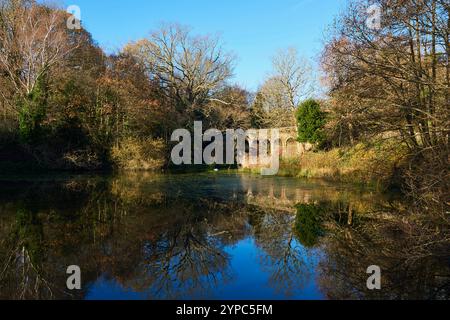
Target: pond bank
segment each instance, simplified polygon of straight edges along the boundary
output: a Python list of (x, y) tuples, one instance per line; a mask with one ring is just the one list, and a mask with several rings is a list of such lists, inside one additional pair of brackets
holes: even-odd
[[(392, 189), (398, 189), (402, 183), (399, 177), (399, 172), (404, 165), (407, 158), (405, 148), (398, 144), (385, 142), (378, 144), (359, 144), (350, 148), (336, 148), (326, 151), (309, 152), (304, 154), (298, 159), (282, 160), (280, 164), (279, 176), (288, 177), (314, 179), (321, 179), (333, 182), (341, 182), (371, 186), (381, 190)], [(241, 171), (251, 173), (259, 173), (260, 169), (244, 169)]]

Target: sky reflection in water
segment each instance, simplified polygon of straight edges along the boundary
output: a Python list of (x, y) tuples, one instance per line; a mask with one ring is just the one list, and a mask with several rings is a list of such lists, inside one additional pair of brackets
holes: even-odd
[[(65, 299), (334, 299), (379, 297), (365, 288), (365, 270), (381, 250), (375, 246), (376, 233), (362, 234), (363, 241), (355, 241), (371, 224), (372, 213), (392, 205), (392, 201), (372, 191), (347, 186), (285, 178), (242, 175), (205, 174), (161, 176), (140, 173), (112, 177), (98, 176), (15, 178), (1, 183), (0, 210), (0, 260), (5, 271), (0, 282), (0, 297), (10, 299), (26, 298)], [(80, 265), (82, 272), (83, 289), (78, 292), (69, 292), (65, 287), (66, 267), (73, 264)], [(399, 294), (394, 289), (381, 292), (381, 297), (393, 298)], [(392, 277), (393, 289), (407, 280)], [(383, 258), (380, 262), (393, 266), (399, 264)], [(415, 277), (422, 271), (420, 267), (410, 276)], [(418, 297), (428, 294), (426, 290), (417, 292)]]

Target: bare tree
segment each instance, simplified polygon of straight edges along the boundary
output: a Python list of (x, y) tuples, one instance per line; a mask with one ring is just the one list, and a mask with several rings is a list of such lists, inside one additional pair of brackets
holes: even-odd
[[(332, 117), (340, 127), (348, 127), (350, 139), (356, 138), (355, 129), (360, 136), (383, 137), (397, 138), (409, 148), (411, 161), (408, 167), (415, 168), (408, 179), (415, 196), (425, 196), (435, 203), (442, 203), (433, 193), (439, 189), (448, 190), (448, 159), (450, 142), (449, 95), (449, 41), (450, 9), (448, 1), (428, 0), (403, 1), (379, 0), (373, 1), (363, 0), (355, 0), (350, 2), (348, 9), (338, 22), (325, 51), (323, 62), (329, 79)], [(372, 28), (366, 23), (368, 18), (365, 8), (374, 3), (381, 8), (382, 14), (380, 28)]]
[(265, 82), (260, 88), (253, 104), (253, 115), (258, 118), (258, 126), (269, 128), (286, 127), (295, 125), (294, 112), (294, 108), (291, 107), (291, 103), (289, 97), (284, 89), (282, 82), (279, 78), (276, 77), (267, 79)]
[(287, 101), (288, 107), (295, 109), (298, 105), (301, 99), (312, 93), (312, 69), (310, 64), (306, 58), (299, 56), (298, 51), (294, 48), (289, 48), (284, 50), (279, 51), (272, 61), (274, 75), (273, 76), (272, 81), (276, 81)]
[(258, 91), (253, 106), (253, 118), (257, 126), (266, 127), (284, 127), (295, 126), (296, 122), (295, 117), (295, 111), (300, 101), (312, 93), (312, 69), (307, 59), (300, 57), (295, 48), (289, 48), (284, 50), (280, 50), (272, 60), (272, 64), (273, 70), (270, 76), (263, 84)]
[(38, 81), (42, 77), (54, 66), (62, 61), (78, 45), (70, 38), (65, 26), (67, 16), (64, 12), (51, 9), (31, 1), (2, 1), (0, 9), (0, 68), (19, 97), (24, 97), (32, 93)]
[(128, 45), (125, 50), (137, 57), (140, 62), (144, 64), (150, 77), (159, 82), (165, 95), (174, 102), (179, 112), (190, 111), (201, 112), (201, 108), (211, 99), (213, 94), (224, 85), (225, 81), (232, 75), (232, 57), (222, 50), (219, 39), (206, 36), (192, 36), (189, 29), (176, 25), (167, 25), (152, 33), (149, 38)]

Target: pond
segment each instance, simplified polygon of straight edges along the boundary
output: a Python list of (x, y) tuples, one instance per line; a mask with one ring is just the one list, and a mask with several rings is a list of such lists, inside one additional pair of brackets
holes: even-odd
[[(346, 185), (279, 177), (262, 177), (255, 175), (210, 173), (178, 175), (156, 175), (145, 173), (132, 173), (114, 176), (90, 175), (64, 175), (2, 178), (0, 182), (0, 298), (7, 299), (286, 299), (411, 299), (449, 298), (449, 261), (446, 256), (422, 255), (415, 259), (407, 254), (414, 249), (402, 216), (395, 210), (406, 205), (395, 195), (383, 195), (373, 190)], [(372, 265), (380, 266), (382, 273), (382, 290), (368, 290), (367, 285), (367, 268)], [(67, 290), (67, 266), (80, 266), (82, 290)]]

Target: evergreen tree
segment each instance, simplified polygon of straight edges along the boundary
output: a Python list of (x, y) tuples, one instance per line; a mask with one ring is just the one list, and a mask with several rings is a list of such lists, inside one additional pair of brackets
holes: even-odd
[(321, 143), (325, 140), (325, 135), (323, 129), (326, 122), (326, 118), (325, 113), (321, 110), (320, 105), (316, 100), (310, 99), (303, 102), (299, 107), (296, 114), (298, 129), (298, 141), (304, 143)]

